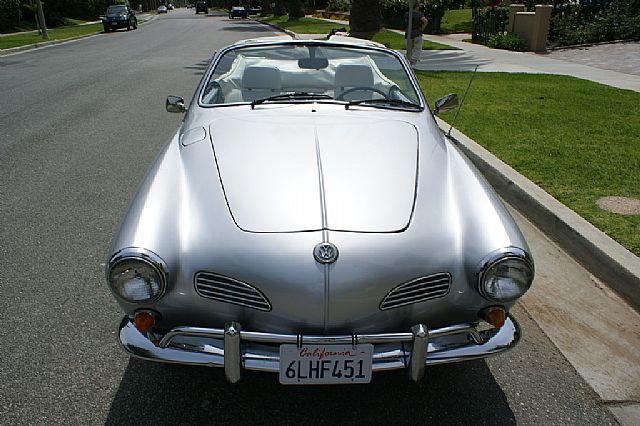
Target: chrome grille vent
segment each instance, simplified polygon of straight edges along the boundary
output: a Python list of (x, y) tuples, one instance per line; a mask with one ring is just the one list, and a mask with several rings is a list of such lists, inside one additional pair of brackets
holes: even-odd
[(234, 279), (216, 274), (205, 272), (198, 272), (195, 276), (195, 287), (196, 291), (200, 296), (218, 301), (247, 307), (263, 311), (271, 311), (271, 305), (267, 298), (256, 288), (250, 285)]
[(451, 286), (451, 275), (448, 273), (439, 273), (432, 275), (416, 279), (400, 285), (390, 291), (384, 298), (380, 304), (380, 309), (385, 310), (442, 297), (448, 294)]

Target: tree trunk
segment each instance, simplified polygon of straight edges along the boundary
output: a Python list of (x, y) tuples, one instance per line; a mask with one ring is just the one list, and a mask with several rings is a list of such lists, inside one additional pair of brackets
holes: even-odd
[(275, 0), (274, 15), (279, 16), (285, 15), (284, 0)]
[(287, 2), (287, 6), (289, 17), (290, 18), (295, 18), (304, 17), (304, 8), (303, 4), (301, 0), (288, 0)]
[(352, 0), (349, 23), (350, 27), (350, 34), (355, 37), (371, 39), (370, 38), (381, 29), (381, 16), (379, 0)]

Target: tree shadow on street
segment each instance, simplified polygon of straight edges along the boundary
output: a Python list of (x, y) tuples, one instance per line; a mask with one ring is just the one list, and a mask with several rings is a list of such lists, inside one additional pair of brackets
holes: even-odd
[(203, 75), (208, 67), (210, 60), (208, 59), (199, 62), (195, 64), (183, 67), (185, 68), (183, 69), (195, 70), (194, 74), (197, 75)]

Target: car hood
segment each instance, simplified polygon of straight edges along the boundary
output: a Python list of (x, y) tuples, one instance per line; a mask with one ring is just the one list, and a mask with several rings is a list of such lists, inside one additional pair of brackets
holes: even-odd
[[(272, 115), (267, 117), (243, 118), (228, 117), (211, 123), (210, 131), (217, 167), (229, 210), (237, 226), (247, 232), (299, 232), (325, 229), (339, 231), (388, 233), (401, 231), (408, 226), (414, 207), (417, 174), (418, 132), (414, 125), (405, 121), (364, 119), (341, 121), (326, 118), (289, 117), (275, 120)], [(291, 124), (295, 120), (295, 132)]]

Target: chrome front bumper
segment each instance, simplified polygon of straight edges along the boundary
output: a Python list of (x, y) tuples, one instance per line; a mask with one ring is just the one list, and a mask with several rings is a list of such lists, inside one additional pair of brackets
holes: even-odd
[(279, 344), (358, 344), (370, 343), (374, 345), (372, 370), (379, 371), (406, 368), (411, 380), (417, 381), (423, 377), (425, 366), (483, 358), (505, 351), (515, 346), (520, 341), (521, 333), (519, 325), (512, 317), (508, 316), (503, 327), (484, 330), (471, 324), (462, 324), (430, 330), (422, 323), (412, 327), (411, 332), (374, 334), (325, 336), (279, 334), (243, 331), (238, 323), (227, 323), (224, 329), (189, 327), (176, 327), (153, 343), (154, 336), (146, 336), (137, 330), (130, 318), (126, 317), (122, 320), (119, 331), (119, 340), (124, 349), (135, 357), (154, 361), (207, 366), (224, 367), (226, 378), (234, 383), (240, 380), (244, 369), (279, 372)]

